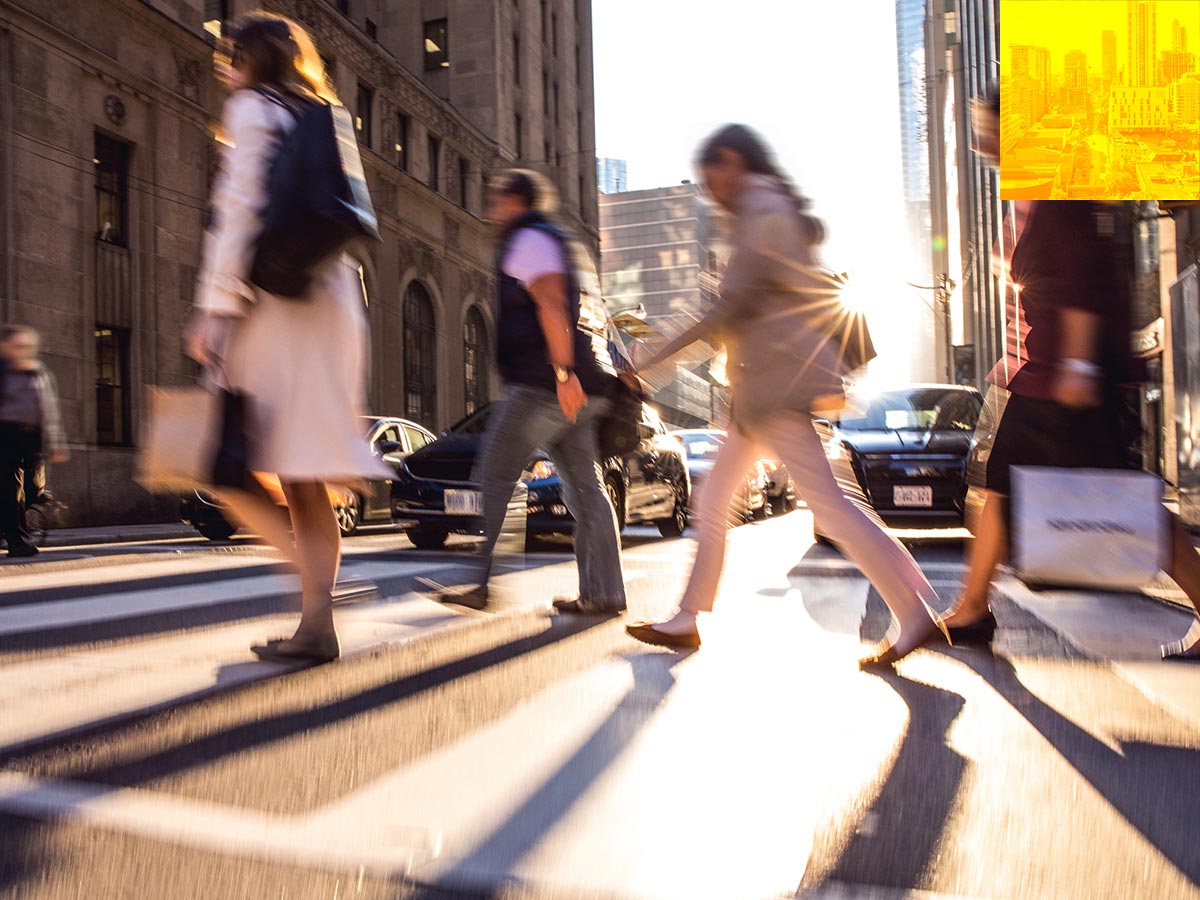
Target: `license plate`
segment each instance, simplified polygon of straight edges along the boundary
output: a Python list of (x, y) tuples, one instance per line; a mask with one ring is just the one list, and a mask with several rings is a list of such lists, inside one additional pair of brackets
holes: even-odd
[(896, 507), (931, 507), (933, 503), (933, 491), (931, 486), (894, 486), (893, 502)]
[(480, 492), (467, 490), (445, 490), (444, 495), (444, 508), (447, 515), (482, 515), (481, 496)]

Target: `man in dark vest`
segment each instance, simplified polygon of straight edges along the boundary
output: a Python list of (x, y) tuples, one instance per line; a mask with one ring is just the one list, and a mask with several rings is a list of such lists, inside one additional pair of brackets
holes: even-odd
[[(492, 412), (474, 479), (481, 484), (486, 536), (483, 558), (490, 564), (512, 495), (537, 448), (545, 448), (562, 483), (565, 502), (575, 521), (574, 547), (579, 571), (579, 596), (553, 602), (561, 612), (610, 613), (626, 609), (617, 521), (602, 481), (597, 444), (597, 423), (611, 407), (616, 374), (608, 354), (603, 322), (589, 322), (588, 310), (581, 310), (580, 289), (568, 236), (549, 217), (558, 202), (551, 184), (535, 172), (517, 169), (495, 176), (488, 188), (488, 218), (499, 230), (497, 261), (498, 294), (496, 355), (504, 396)], [(436, 589), (439, 600), (482, 609), (488, 603), (486, 577), (469, 590)]]

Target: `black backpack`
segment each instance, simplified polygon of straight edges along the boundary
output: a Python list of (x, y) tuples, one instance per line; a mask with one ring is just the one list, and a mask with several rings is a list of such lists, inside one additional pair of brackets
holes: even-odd
[(380, 241), (376, 218), (368, 193), (352, 120), (346, 108), (323, 102), (290, 103), (271, 90), (258, 90), (261, 95), (288, 110), (297, 119), (294, 128), (282, 138), (269, 174), (267, 203), (263, 216), (263, 226), (251, 266), (249, 280), (262, 290), (286, 298), (304, 299), (315, 269), (359, 240)]

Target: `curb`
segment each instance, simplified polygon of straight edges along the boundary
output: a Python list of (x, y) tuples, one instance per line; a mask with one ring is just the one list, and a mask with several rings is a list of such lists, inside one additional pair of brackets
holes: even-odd
[(89, 529), (80, 529), (90, 533), (71, 535), (71, 529), (53, 530), (49, 531), (42, 547), (46, 548), (115, 543), (128, 543), (186, 538), (199, 538), (199, 533), (191, 527), (169, 527), (165, 526), (161, 529), (137, 534), (130, 534), (118, 531), (96, 533)]

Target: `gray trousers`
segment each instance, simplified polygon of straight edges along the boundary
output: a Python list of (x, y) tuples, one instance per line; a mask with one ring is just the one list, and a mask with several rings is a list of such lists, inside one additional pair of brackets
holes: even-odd
[(597, 447), (596, 423), (610, 408), (611, 400), (592, 396), (573, 424), (566, 420), (554, 392), (521, 385), (505, 385), (503, 396), (490, 418), (474, 480), (481, 485), (486, 536), (485, 557), (490, 560), (496, 552), (510, 502), (516, 496), (517, 516), (523, 516), (524, 493), (519, 482), (536, 449), (543, 448), (549, 455), (562, 482), (564, 500), (575, 521), (574, 550), (578, 566), (580, 598), (605, 606), (623, 607), (626, 599), (616, 518), (604, 488)]

